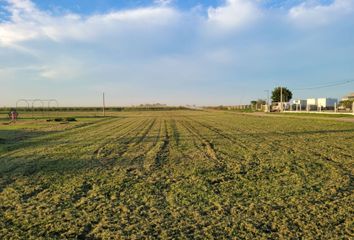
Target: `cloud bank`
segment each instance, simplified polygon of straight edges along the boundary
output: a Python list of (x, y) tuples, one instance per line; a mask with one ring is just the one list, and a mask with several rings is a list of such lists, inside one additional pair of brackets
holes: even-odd
[[(7, 11), (8, 17), (0, 21), (0, 73), (1, 93), (6, 104), (11, 104), (16, 98), (29, 97), (67, 96), (63, 104), (92, 105), (97, 101), (90, 96), (102, 91), (111, 92), (113, 105), (136, 104), (140, 102), (159, 101), (175, 104), (238, 104), (252, 99), (254, 91), (261, 93), (277, 84), (296, 85), (306, 84), (310, 81), (316, 83), (326, 80), (336, 80), (354, 74), (348, 62), (353, 62), (353, 56), (354, 24), (354, 0), (336, 0), (328, 4), (317, 2), (305, 2), (286, 8), (266, 8), (261, 1), (251, 0), (227, 0), (217, 7), (199, 6), (189, 10), (181, 10), (171, 1), (155, 1), (151, 6), (128, 9), (110, 9), (105, 12), (88, 15), (67, 11), (58, 14), (48, 9), (41, 9), (31, 0), (8, 0), (3, 3), (3, 11)], [(81, 99), (76, 98), (77, 92), (82, 94)], [(8, 94), (16, 89), (17, 95)]]

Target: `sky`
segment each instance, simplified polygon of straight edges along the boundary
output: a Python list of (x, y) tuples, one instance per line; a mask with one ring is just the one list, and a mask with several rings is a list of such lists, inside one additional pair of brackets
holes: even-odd
[(231, 105), (246, 104), (255, 99), (268, 97), (266, 91), (278, 86), (283, 86), (293, 90), (294, 98), (327, 97), (340, 97), (354, 91), (354, 82), (327, 88), (311, 89), (317, 86), (330, 85), (354, 79), (354, 0), (287, 0), (283, 1), (267, 0), (65, 0), (0, 0), (0, 106), (15, 106), (17, 99), (57, 99), (61, 106), (100, 106), (101, 96), (105, 91), (107, 106), (126, 106), (144, 103), (164, 103), (170, 105)]

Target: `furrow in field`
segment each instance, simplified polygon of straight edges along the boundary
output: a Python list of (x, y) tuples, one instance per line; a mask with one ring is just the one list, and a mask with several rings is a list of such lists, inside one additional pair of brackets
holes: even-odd
[[(68, 129), (63, 132), (52, 134), (47, 137), (43, 138), (40, 139), (45, 141), (48, 137), (49, 140), (53, 140), (57, 138), (60, 138), (73, 135), (80, 135), (84, 133), (90, 132), (94, 132), (98, 129), (102, 127), (105, 128), (108, 126), (114, 125), (117, 121), (117, 119), (115, 118), (106, 118), (108, 119), (104, 119), (92, 122), (80, 124), (77, 125), (72, 128)], [(119, 119), (118, 121), (125, 120), (123, 119)]]
[(171, 126), (172, 130), (173, 138), (177, 146), (179, 145), (180, 138), (180, 134), (178, 130), (177, 123), (176, 125), (176, 121), (177, 120), (173, 119), (171, 121)]
[(106, 154), (107, 149), (110, 144), (126, 134), (130, 133), (131, 128), (135, 126), (139, 126), (145, 120), (137, 118), (139, 119), (127, 119), (123, 121), (117, 121), (112, 123), (105, 126), (100, 126), (100, 128), (95, 129), (89, 132), (85, 132), (85, 134), (77, 134), (67, 137), (72, 144), (68, 147), (67, 145), (66, 150), (69, 151), (75, 151), (76, 148), (91, 159), (96, 161), (99, 157)]
[(156, 118), (153, 119), (153, 120), (147, 128), (143, 133), (133, 145), (135, 146), (140, 144), (143, 143), (144, 140), (150, 132), (154, 126), (156, 122)]
[(154, 119), (152, 123), (144, 132), (138, 139), (138, 144), (134, 143), (130, 145), (126, 152), (123, 154), (123, 158), (127, 160), (124, 161), (129, 165), (135, 165), (143, 167), (145, 164), (146, 159), (150, 152), (151, 151), (155, 148), (160, 137), (160, 134), (162, 126), (161, 120)]
[[(266, 143), (266, 139), (257, 138), (257, 142), (255, 139), (249, 139), (246, 132), (238, 127), (236, 122), (236, 124), (231, 121), (218, 121), (210, 119), (195, 119), (195, 122), (202, 127), (206, 128), (205, 130), (216, 134), (213, 141), (221, 147), (218, 150), (222, 155), (240, 163), (244, 161), (245, 157), (245, 153), (247, 155), (260, 149), (260, 143)], [(225, 137), (227, 141), (230, 141), (230, 144), (225, 144)]]
[[(249, 142), (237, 136), (243, 133), (247, 133), (245, 131), (239, 128), (236, 128), (236, 124), (231, 121), (215, 121), (211, 119), (206, 120), (206, 119), (202, 120), (193, 118), (192, 121), (194, 121), (202, 126), (215, 133), (221, 137), (220, 139), (226, 139), (235, 145), (232, 145), (239, 148), (243, 148), (243, 150), (249, 150)], [(206, 124), (205, 121), (209, 121)], [(220, 126), (223, 126), (221, 130)]]
[(148, 171), (156, 170), (160, 168), (169, 160), (170, 136), (169, 131), (168, 133), (167, 120), (165, 119), (160, 119), (159, 122), (160, 122), (157, 134), (155, 138), (154, 137), (153, 145), (152, 143), (143, 154), (143, 167)]
[(85, 147), (93, 148), (97, 145), (101, 144), (103, 146), (108, 143), (115, 140), (117, 138), (117, 134), (125, 133), (130, 127), (136, 124), (138, 124), (143, 120), (137, 119), (125, 119), (121, 121), (114, 121), (104, 125), (100, 125), (100, 126), (90, 130), (86, 130), (85, 132), (75, 133), (74, 134), (70, 132), (57, 141), (52, 142), (54, 143), (53, 149), (65, 147), (66, 151), (78, 149), (79, 150)]
[[(172, 119), (171, 122), (171, 129), (172, 133), (171, 134), (173, 137), (174, 141), (171, 142), (171, 145), (173, 145), (173, 149), (175, 150), (175, 154), (180, 156), (180, 159), (184, 160), (184, 162), (188, 159), (189, 161), (193, 161), (194, 155), (197, 152), (203, 153), (203, 152), (199, 145), (196, 143), (194, 138), (190, 132), (183, 126), (181, 118), (176, 119), (178, 120)], [(194, 147), (198, 149), (195, 151)]]
[[(119, 125), (117, 125), (117, 128), (113, 127), (107, 129), (110, 131), (106, 134), (101, 132), (97, 133), (98, 132), (95, 133), (96, 137), (99, 137), (101, 141), (97, 141), (100, 142), (100, 146), (95, 149), (94, 154), (96, 155), (100, 152), (107, 146), (113, 142), (119, 140), (119, 139), (132, 131), (131, 127), (136, 126), (140, 127), (139, 126), (143, 123), (143, 119), (129, 119), (128, 121), (123, 124)], [(95, 138), (90, 139), (94, 141), (95, 141)]]
[[(89, 125), (89, 128), (79, 129), (81, 130), (75, 129), (73, 130), (71, 129), (63, 131), (65, 132), (50, 134), (44, 137), (40, 137), (32, 139), (23, 143), (24, 146), (28, 147), (33, 145), (37, 145), (40, 143), (46, 143), (39, 145), (42, 147), (51, 148), (52, 150), (62, 148), (68, 149), (71, 146), (75, 146), (79, 144), (86, 143), (95, 138), (92, 137), (97, 135), (97, 131), (103, 132), (107, 132), (113, 126), (115, 126), (116, 119), (111, 120), (101, 121), (97, 124), (93, 123), (94, 124)], [(24, 151), (25, 147), (20, 148), (16, 144), (16, 148), (12, 151), (8, 151), (5, 156), (9, 158), (14, 157), (21, 155)], [(83, 135), (86, 141), (84, 142), (82, 141)], [(38, 148), (32, 150), (42, 150)], [(71, 143), (71, 145), (67, 144)], [(85, 134), (82, 133), (85, 132)]]
[(181, 120), (177, 123), (179, 123), (181, 127), (180, 129), (181, 135), (182, 133), (183, 138), (181, 138), (179, 146), (180, 146), (181, 151), (187, 154), (193, 154), (191, 157), (192, 159), (194, 154), (198, 153), (204, 156), (204, 157), (208, 157), (205, 153), (204, 148), (203, 150), (202, 144), (199, 140), (199, 139), (195, 137), (195, 133), (190, 130), (186, 125), (185, 120)]
[[(232, 136), (227, 133), (227, 131), (220, 129), (224, 127), (223, 125), (219, 123), (217, 128), (208, 124), (201, 124), (196, 120), (190, 119), (190, 127), (195, 133), (199, 134), (199, 138), (211, 148), (207, 147), (207, 151), (210, 151), (215, 154), (220, 170), (224, 169), (221, 171), (226, 172), (226, 171), (244, 175), (251, 169), (255, 170), (259, 168), (261, 160), (258, 154), (256, 154), (254, 146), (250, 144), (247, 146), (242, 146), (242, 143), (240, 143), (240, 139), (233, 139)], [(229, 142), (228, 144), (225, 144), (225, 140)]]
[[(285, 149), (288, 149), (289, 152), (295, 152), (300, 153), (307, 150), (306, 148), (313, 148), (313, 145), (309, 144), (303, 145), (298, 144), (304, 141), (304, 135), (306, 140), (313, 137), (318, 141), (322, 141), (320, 136), (316, 131), (312, 131), (315, 134), (311, 134), (311, 131), (305, 131), (301, 129), (301, 124), (299, 130), (291, 129), (291, 133), (288, 133), (288, 130), (284, 129), (284, 126), (280, 126), (278, 129), (282, 131), (275, 131), (269, 132), (269, 130), (262, 125), (257, 125), (253, 124), (249, 128), (248, 133), (241, 129), (240, 128), (236, 134), (245, 139), (251, 139), (248, 142), (248, 146), (252, 146), (252, 148), (256, 148), (258, 146), (252, 143), (257, 143), (264, 142), (267, 144), (262, 144), (262, 150), (266, 152), (267, 148), (270, 155), (274, 149), (279, 149), (277, 142), (288, 143)], [(331, 151), (329, 153), (339, 159), (349, 159), (353, 157), (353, 154), (348, 154), (347, 148), (343, 149), (340, 144), (344, 144), (335, 142), (328, 147), (331, 147)], [(223, 126), (230, 128), (228, 131), (232, 131), (233, 125), (237, 125), (231, 118), (230, 121), (224, 121)], [(324, 139), (323, 144), (327, 144), (328, 143), (326, 135), (322, 135)], [(218, 123), (216, 121), (212, 121), (214, 126)], [(209, 120), (203, 119), (198, 120), (204, 122)], [(323, 151), (321, 151), (321, 154), (326, 155)], [(327, 158), (331, 158), (331, 156), (326, 156)], [(272, 125), (272, 122), (268, 123)], [(321, 150), (326, 150), (325, 148)], [(318, 150), (319, 148), (315, 149)]]
[[(322, 141), (321, 138), (328, 139), (328, 136), (322, 137), (318, 133), (302, 135), (301, 132), (307, 133), (300, 126), (299, 134), (291, 134), (297, 132), (292, 129), (290, 134), (289, 130), (282, 128), (282, 131), (270, 132), (266, 129), (249, 126), (250, 132), (248, 133), (243, 131), (236, 136), (248, 141), (249, 150), (245, 153), (247, 157), (247, 164), (242, 167), (241, 171), (246, 173), (249, 171), (253, 173), (247, 177), (256, 180), (258, 175), (265, 176), (261, 172), (267, 172), (274, 169), (274, 166), (283, 166), (282, 171), (286, 172), (291, 171), (291, 175), (297, 178), (301, 178), (307, 185), (309, 181), (313, 184), (318, 184), (319, 179), (312, 178), (314, 169), (320, 166), (323, 170), (332, 173), (326, 177), (337, 181), (339, 175), (341, 176), (340, 181), (347, 181), (346, 187), (343, 190), (349, 187), (353, 181), (352, 167), (346, 153), (342, 154), (337, 149), (335, 153), (326, 149), (327, 141)], [(309, 141), (312, 137), (317, 144), (303, 144)], [(324, 178), (321, 184), (325, 186), (329, 180)], [(276, 165), (272, 160), (275, 156), (279, 159)], [(230, 126), (233, 121), (227, 121), (224, 126)], [(233, 152), (233, 149), (228, 149), (229, 154)], [(302, 160), (300, 159), (313, 159), (312, 161)], [(250, 155), (251, 151), (255, 153)], [(272, 161), (272, 165), (268, 164)], [(207, 122), (207, 119), (202, 120)]]
[(199, 145), (193, 138), (194, 144), (198, 146), (206, 157), (213, 160), (217, 160), (218, 162), (218, 157), (216, 153), (213, 145), (209, 140), (204, 138), (200, 132), (195, 130), (195, 129), (190, 122), (191, 121), (182, 121), (182, 124), (187, 130), (193, 136), (201, 143)]
[(344, 175), (348, 176), (351, 182), (353, 182), (354, 176), (352, 170), (353, 172), (352, 164), (348, 163), (348, 165), (345, 165), (344, 162), (340, 162), (335, 160), (323, 153), (324, 152), (320, 149), (313, 148), (312, 145), (303, 146), (305, 145), (300, 146), (294, 145), (296, 146), (290, 146), (285, 142), (280, 142), (282, 143), (277, 143), (278, 148), (279, 146), (285, 149), (289, 149), (290, 148), (294, 150), (294, 151), (306, 153), (306, 155), (310, 156), (314, 156), (324, 161), (325, 164), (329, 164), (333, 166), (337, 169)]
[(149, 123), (153, 122), (153, 119), (146, 118), (143, 121), (133, 128), (128, 128), (126, 132), (120, 135), (115, 139), (113, 139), (111, 143), (105, 145), (103, 150), (100, 151), (105, 153), (103, 154), (99, 154), (98, 158), (102, 164), (106, 165), (107, 164), (111, 164), (117, 160), (117, 158), (119, 158), (128, 150), (129, 144), (133, 142), (137, 137), (140, 134), (147, 128), (149, 127)]
[[(212, 125), (204, 123), (192, 118), (188, 117), (189, 120), (194, 122), (211, 131), (222, 137), (223, 139), (227, 139), (228, 140), (232, 143), (237, 143), (234, 137), (229, 135), (229, 134), (222, 130)], [(218, 125), (221, 125), (219, 124), (221, 123), (217, 124)]]
[(152, 144), (148, 149), (148, 150), (141, 155), (143, 158), (143, 166), (145, 170), (149, 170), (153, 169), (155, 162), (156, 156), (159, 151), (161, 147), (162, 132), (164, 131), (164, 120), (160, 119), (159, 120), (159, 125), (158, 130), (156, 136), (152, 139), (154, 139)]
[[(219, 152), (228, 157), (241, 163), (245, 157), (256, 159), (258, 158), (256, 153), (263, 155), (261, 156), (271, 155), (274, 150), (268, 147), (268, 141), (270, 140), (262, 136), (253, 136), (257, 134), (251, 134), (237, 127), (237, 123), (233, 123), (232, 120), (228, 121), (224, 121), (221, 125), (220, 122), (222, 121), (217, 121), (210, 119), (199, 119), (195, 120), (198, 124), (205, 128), (209, 131), (216, 133), (218, 137), (214, 138), (214, 141), (222, 146), (219, 150)], [(225, 138), (231, 142), (231, 144), (224, 145)]]
[[(139, 119), (127, 119), (121, 120), (116, 119), (112, 122), (110, 121), (104, 125), (100, 125), (95, 129), (88, 129), (82, 133), (75, 131), (75, 134), (67, 133), (59, 138), (56, 135), (53, 140), (49, 138), (42, 144), (31, 148), (27, 147), (26, 151), (20, 150), (12, 152), (10, 156), (6, 157), (3, 166), (8, 166), (1, 171), (5, 172), (13, 171), (18, 168), (19, 168), (29, 174), (42, 168), (46, 168), (56, 164), (61, 164), (67, 162), (68, 164), (77, 163), (90, 167), (96, 166), (97, 160), (93, 157), (93, 153), (99, 144), (103, 146), (102, 142), (112, 141), (112, 139), (122, 132), (129, 132), (128, 126), (141, 123), (144, 119), (137, 118)], [(27, 165), (19, 164), (25, 160)]]
[(155, 158), (155, 166), (159, 168), (163, 165), (168, 161), (169, 154), (170, 140), (170, 136), (168, 132), (167, 123), (166, 119), (165, 121), (164, 119), (164, 139), (162, 144)]

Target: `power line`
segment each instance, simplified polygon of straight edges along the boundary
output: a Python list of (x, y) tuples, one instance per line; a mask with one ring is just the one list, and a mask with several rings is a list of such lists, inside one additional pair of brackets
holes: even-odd
[(304, 88), (292, 89), (296, 91), (305, 90), (309, 90), (325, 88), (330, 87), (345, 85), (350, 83), (354, 82), (354, 79), (349, 79), (351, 80), (347, 80), (339, 82), (334, 82), (326, 84), (327, 85), (316, 86)]

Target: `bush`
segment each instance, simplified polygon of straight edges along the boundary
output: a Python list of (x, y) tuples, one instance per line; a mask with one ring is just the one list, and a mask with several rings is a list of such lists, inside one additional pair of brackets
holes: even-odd
[(50, 122), (54, 121), (57, 122), (73, 122), (77, 121), (76, 118), (72, 117), (67, 117), (65, 118), (60, 118), (48, 119), (45, 121)]
[(353, 105), (354, 100), (344, 100), (346, 101), (341, 101), (340, 104), (340, 106), (346, 108), (347, 109), (351, 109)]
[(77, 121), (76, 118), (72, 117), (68, 117), (64, 119), (66, 120), (64, 121), (72, 122)]

